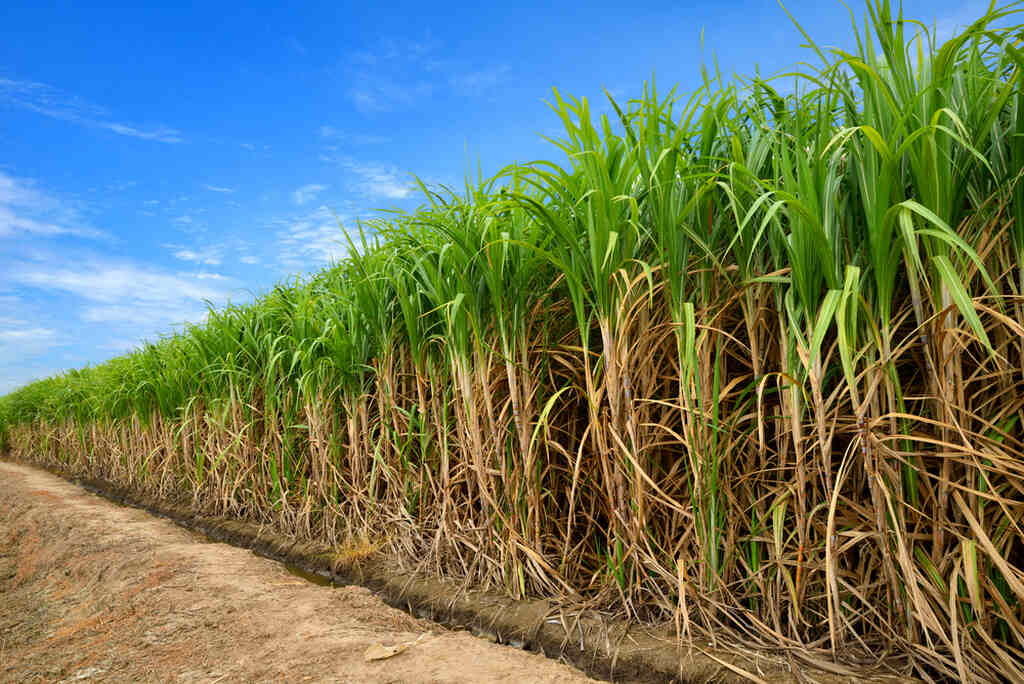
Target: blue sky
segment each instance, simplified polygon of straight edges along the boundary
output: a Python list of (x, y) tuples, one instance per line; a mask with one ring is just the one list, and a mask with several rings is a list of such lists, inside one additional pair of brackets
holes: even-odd
[[(724, 73), (773, 73), (811, 57), (780, 7), (773, 0), (720, 3), (665, 3), (519, 4), (349, 3), (188, 8), (147, 3), (143, 9), (73, 3), (61, 7), (5, 1), (0, 20), (0, 394), (41, 376), (102, 361), (204, 316), (205, 303), (246, 302), (286, 278), (314, 271), (346, 252), (340, 227), (389, 207), (415, 208), (410, 171), (430, 182), (458, 183), (468, 162), (490, 172), (514, 161), (556, 157), (541, 136), (558, 134), (558, 121), (545, 104), (552, 88), (603, 104), (602, 87), (621, 99), (638, 94), (646, 78), (692, 90), (702, 58), (714, 56)], [(850, 45), (849, 14), (839, 2), (800, 2), (786, 4), (822, 45)], [(905, 3), (908, 15), (936, 23), (944, 34), (976, 17), (982, 6), (943, 1)]]

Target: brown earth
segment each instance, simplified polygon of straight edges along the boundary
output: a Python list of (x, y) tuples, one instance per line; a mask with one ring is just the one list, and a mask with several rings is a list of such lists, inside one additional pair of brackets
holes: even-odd
[[(416, 618), (388, 606), (363, 587), (320, 587), (292, 575), (280, 564), (228, 545), (211, 543), (171, 523), (136, 509), (118, 506), (45, 472), (0, 462), (0, 682), (151, 681), (202, 682), (280, 681), (297, 682), (593, 682), (573, 668), (538, 654), (496, 644)], [(394, 646), (408, 648), (392, 657), (369, 661), (372, 651)]]

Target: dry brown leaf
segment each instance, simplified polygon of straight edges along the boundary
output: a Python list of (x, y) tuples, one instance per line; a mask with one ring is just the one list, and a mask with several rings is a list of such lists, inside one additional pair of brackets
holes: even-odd
[(374, 661), (387, 659), (395, 656), (407, 650), (411, 644), (408, 643), (390, 646), (386, 646), (379, 644), (372, 645), (365, 651), (364, 655), (365, 661)]
[(369, 661), (384, 660), (398, 655), (423, 640), (430, 633), (420, 634), (417, 640), (391, 646), (385, 646), (381, 644), (376, 644), (368, 647), (364, 654), (364, 660)]

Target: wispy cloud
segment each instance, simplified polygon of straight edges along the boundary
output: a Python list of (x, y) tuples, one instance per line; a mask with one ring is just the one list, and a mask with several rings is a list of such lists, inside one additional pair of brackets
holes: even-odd
[(437, 85), (423, 68), (423, 64), (430, 60), (430, 55), (440, 48), (440, 43), (428, 35), (421, 39), (384, 39), (375, 44), (353, 52), (349, 57), (346, 67), (346, 80), (349, 84), (347, 95), (360, 113), (368, 114), (409, 107), (433, 94)]
[(55, 330), (47, 328), (35, 327), (31, 328), (0, 330), (0, 344), (8, 344), (13, 343), (26, 344), (30, 343), (36, 345), (42, 343), (44, 344), (53, 340), (57, 334)]
[(129, 324), (140, 333), (140, 338), (147, 335), (153, 336), (168, 332), (186, 325), (202, 323), (206, 318), (209, 310), (200, 302), (185, 302), (170, 306), (145, 302), (134, 302), (130, 304), (87, 305), (80, 310), (80, 319), (88, 323), (117, 324)]
[(60, 200), (37, 189), (31, 180), (19, 179), (0, 172), (0, 238), (24, 234), (30, 234), (47, 237), (66, 235), (94, 239), (109, 238), (107, 234), (86, 224), (75, 209)]
[(319, 136), (327, 140), (336, 141), (342, 143), (358, 145), (367, 145), (384, 144), (388, 143), (392, 140), (385, 136), (354, 132), (340, 129), (330, 125), (321, 125), (318, 130)]
[(105, 324), (110, 331), (123, 337), (154, 335), (166, 332), (185, 324), (202, 322), (207, 314), (207, 301), (219, 307), (227, 301), (232, 290), (230, 279), (214, 273), (173, 273), (158, 268), (125, 261), (107, 261), (92, 259), (71, 266), (51, 263), (22, 264), (13, 266), (10, 279), (16, 285), (71, 297), (69, 310), (85, 323)]
[[(62, 247), (19, 249), (7, 254), (0, 251), (0, 354), (0, 396), (35, 379), (51, 375), (61, 370), (60, 365), (79, 366), (91, 358), (81, 353), (106, 338), (117, 337), (140, 339), (144, 336), (170, 331), (172, 326), (186, 320), (201, 320), (205, 310), (203, 295), (215, 302), (225, 300), (230, 283), (202, 280), (191, 276), (142, 267), (128, 262), (113, 262), (95, 253)], [(92, 347), (93, 354), (110, 355), (99, 347)]]
[(290, 270), (300, 270), (318, 267), (342, 259), (348, 255), (350, 250), (343, 227), (338, 221), (349, 220), (349, 216), (337, 216), (327, 206), (321, 206), (310, 214), (278, 222), (278, 259), (282, 266)]
[(507, 65), (470, 64), (441, 54), (443, 44), (429, 36), (420, 40), (385, 39), (375, 45), (352, 52), (345, 66), (345, 79), (349, 86), (347, 94), (356, 109), (365, 114), (377, 113), (418, 106), (424, 99), (441, 94), (451, 94), (468, 97), (483, 95), (498, 88), (511, 70)]
[(15, 214), (9, 207), (0, 205), (0, 237), (6, 237), (21, 232), (47, 236), (54, 236), (64, 234), (81, 234), (76, 231), (51, 223), (40, 221)]
[(216, 186), (208, 184), (204, 184), (204, 188), (210, 191), (218, 193), (229, 194), (236, 192), (233, 188)]
[(306, 204), (316, 199), (317, 195), (329, 187), (321, 184), (308, 184), (297, 189), (292, 192), (292, 198), (295, 204), (300, 205)]
[(414, 186), (410, 180), (403, 180), (402, 176), (396, 167), (374, 164), (368, 164), (351, 161), (342, 165), (354, 174), (358, 179), (355, 183), (355, 187), (364, 194), (372, 198), (403, 199), (412, 195)]
[(435, 53), (442, 47), (442, 43), (428, 33), (419, 39), (399, 38), (382, 38), (374, 44), (355, 51), (351, 55), (350, 60), (353, 64), (360, 65), (373, 66), (388, 62), (422, 60), (428, 59), (429, 55)]
[(435, 85), (424, 79), (407, 82), (399, 81), (380, 74), (358, 75), (348, 94), (356, 108), (363, 114), (370, 114), (391, 111), (398, 108), (409, 107), (433, 95)]
[(173, 252), (173, 256), (177, 259), (184, 261), (215, 266), (221, 264), (222, 260), (221, 249), (213, 248), (203, 250), (179, 249)]
[(151, 130), (144, 130), (134, 126), (119, 123), (99, 122), (93, 122), (83, 121), (82, 123), (92, 124), (97, 126), (125, 136), (134, 137), (146, 140), (151, 140), (166, 143), (179, 143), (184, 140), (180, 137), (180, 132), (174, 129), (163, 127)]
[(415, 185), (411, 177), (393, 165), (383, 163), (362, 161), (346, 155), (336, 155), (325, 153), (320, 155), (321, 161), (336, 164), (346, 172), (348, 189), (371, 199), (404, 199), (412, 196), (415, 190)]
[(140, 341), (137, 340), (121, 338), (122, 339), (113, 339), (103, 346), (104, 348), (119, 353), (126, 353), (131, 352), (140, 347)]
[[(219, 266), (223, 264), (233, 265), (239, 263), (251, 265), (261, 263), (260, 257), (253, 254), (259, 251), (259, 244), (238, 236), (217, 236), (221, 238), (213, 242), (201, 237), (189, 243), (165, 243), (161, 244), (176, 260), (201, 266)], [(221, 275), (202, 272), (191, 275), (200, 279), (225, 279)]]
[(202, 301), (220, 299), (225, 293), (223, 289), (200, 283), (194, 275), (170, 274), (159, 270), (130, 263), (107, 263), (95, 261), (76, 267), (44, 265), (35, 265), (15, 268), (12, 278), (15, 282), (44, 290), (62, 291), (89, 301), (102, 302), (117, 302), (132, 301), (156, 303), (167, 303), (188, 300)]
[(47, 84), (41, 83), (0, 78), (0, 100), (54, 119), (66, 121), (82, 126), (110, 131), (119, 135), (166, 143), (179, 143), (183, 141), (181, 131), (161, 125), (151, 127), (144, 127), (137, 124), (113, 121), (105, 109)]

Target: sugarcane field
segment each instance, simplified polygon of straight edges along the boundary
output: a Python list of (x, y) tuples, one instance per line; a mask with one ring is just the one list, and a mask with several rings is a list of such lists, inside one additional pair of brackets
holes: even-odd
[[(404, 42), (380, 27), (376, 8), (349, 8), (334, 37), (307, 16), (256, 7), (235, 33), (218, 22), (176, 36), (177, 9), (132, 10), (107, 44), (71, 59), (40, 33), (42, 9), (12, 8), (11, 42), (0, 59), (0, 272), (0, 579), (0, 682), (364, 682), (1024, 682), (1024, 29), (1020, 2), (938, 9), (873, 0), (821, 9), (782, 6), (734, 5), (687, 8), (695, 24), (673, 29), (677, 8), (637, 6), (637, 25), (620, 18), (621, 48), (636, 53), (596, 60), (624, 8), (590, 8), (587, 19), (552, 9), (551, 26), (502, 22), (499, 9), (405, 7)], [(191, 118), (192, 103), (155, 88), (192, 74), (195, 96), (220, 108)], [(676, 82), (670, 55), (654, 45), (673, 36), (701, 59)], [(82, 70), (115, 63), (120, 85), (95, 86)], [(515, 99), (532, 113), (532, 78), (544, 86), (537, 122), (506, 108)], [(483, 37), (522, 25), (524, 43), (514, 51)], [(97, 159), (91, 172), (45, 148), (60, 137), (70, 154)], [(83, 41), (93, 25), (71, 18), (62, 30)], [(311, 161), (294, 181), (298, 149)], [(749, 38), (725, 38), (730, 20)], [(324, 52), (351, 40), (351, 53)]]

